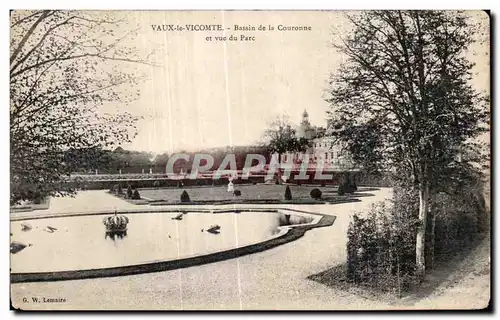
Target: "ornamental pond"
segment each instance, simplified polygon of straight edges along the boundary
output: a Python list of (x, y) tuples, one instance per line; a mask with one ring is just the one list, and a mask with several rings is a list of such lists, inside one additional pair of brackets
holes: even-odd
[(111, 214), (99, 215), (84, 215), (11, 221), (11, 243), (22, 244), (23, 248), (14, 253), (11, 246), (11, 273), (52, 272), (106, 268), (124, 266), (198, 256), (257, 243), (277, 237), (286, 232), (288, 228), (282, 226), (317, 222), (320, 217), (306, 214), (286, 214), (282, 212), (269, 210), (256, 212), (234, 211), (216, 213), (206, 212), (165, 212), (124, 214), (129, 220), (126, 233), (108, 234), (102, 220)]

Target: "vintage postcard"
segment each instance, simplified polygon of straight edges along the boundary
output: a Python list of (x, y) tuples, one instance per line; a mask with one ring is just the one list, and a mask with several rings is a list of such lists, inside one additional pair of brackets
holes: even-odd
[(490, 15), (484, 11), (105, 11), (15, 10), (10, 12), (10, 264), (11, 309), (20, 310), (334, 310), (489, 309), (490, 298)]

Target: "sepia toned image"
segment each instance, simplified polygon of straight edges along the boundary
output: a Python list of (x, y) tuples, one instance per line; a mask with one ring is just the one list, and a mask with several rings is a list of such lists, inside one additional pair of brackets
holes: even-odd
[(264, 11), (238, 11), (12, 10), (10, 14), (10, 306), (16, 310), (311, 310), (485, 310), (491, 307), (490, 104), (490, 15), (484, 11)]

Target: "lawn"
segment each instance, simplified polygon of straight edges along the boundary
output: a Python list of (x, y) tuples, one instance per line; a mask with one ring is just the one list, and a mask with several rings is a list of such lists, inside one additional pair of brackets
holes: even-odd
[[(140, 194), (143, 199), (149, 199), (155, 201), (161, 201), (176, 202), (180, 200), (181, 193), (186, 189), (192, 202), (239, 200), (237, 201), (254, 200), (284, 200), (285, 189), (286, 185), (264, 184), (257, 184), (255, 185), (236, 185), (235, 190), (241, 190), (241, 196), (237, 197), (227, 190), (226, 186), (187, 187), (183, 188), (142, 189), (140, 189)], [(316, 186), (304, 186), (290, 185), (293, 200), (312, 200), (310, 196), (310, 192)], [(346, 197), (341, 197), (337, 195), (337, 187), (328, 186), (318, 188), (323, 192), (322, 199), (327, 200), (334, 200)]]

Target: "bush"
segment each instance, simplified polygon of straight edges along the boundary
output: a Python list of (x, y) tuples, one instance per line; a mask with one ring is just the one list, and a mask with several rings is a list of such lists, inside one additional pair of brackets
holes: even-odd
[(116, 191), (118, 195), (119, 195), (123, 194), (123, 190), (121, 184), (118, 184), (117, 187)]
[(285, 191), (285, 196), (284, 194), (285, 200), (292, 200), (292, 196), (291, 191), (289, 186), (287, 184)]
[(357, 190), (357, 186), (355, 182), (353, 177), (349, 173), (345, 172), (343, 176), (342, 181), (339, 186), (338, 193), (339, 195), (343, 195), (346, 193), (352, 193), (356, 191)]
[(130, 197), (134, 200), (140, 200), (141, 198), (139, 191), (136, 189), (133, 191), (133, 195)]
[(418, 204), (412, 200), (416, 198), (404, 198), (395, 196), (397, 200), (390, 206), (380, 203), (373, 206), (365, 219), (354, 215), (348, 227), (347, 260), (347, 279), (355, 283), (366, 285), (377, 290), (396, 293), (400, 293), (416, 282), (415, 271), (415, 247), (417, 222)]
[(185, 203), (186, 202), (191, 202), (189, 195), (186, 190), (184, 190), (181, 195), (180, 198), (181, 202)]
[(241, 191), (237, 189), (235, 190), (234, 190), (233, 194), (236, 196), (241, 196)]
[[(486, 209), (484, 204), (480, 200), (484, 200), (480, 195), (478, 196), (479, 190), (463, 190), (455, 195), (449, 195), (442, 192), (436, 196), (433, 213), (435, 217), (435, 224), (434, 233), (435, 237), (434, 256), (447, 256), (456, 252), (464, 248), (478, 237), (483, 230), (482, 225), (482, 218), (485, 214)], [(432, 221), (432, 214), (428, 219), (428, 231)]]
[(33, 204), (41, 204), (44, 197), (43, 196), (40, 191), (35, 191), (32, 196), (33, 201), (32, 199)]
[(340, 184), (338, 188), (338, 191), (337, 192), (339, 196), (343, 196), (345, 195), (344, 184)]
[(132, 187), (129, 185), (128, 185), (126, 193), (128, 199), (132, 199), (132, 198), (134, 194), (132, 190)]
[[(347, 260), (347, 277), (350, 281), (383, 291), (402, 292), (418, 282), (415, 272), (415, 250), (419, 203), (418, 192), (412, 189), (404, 189), (395, 187), (394, 196), (389, 206), (383, 203), (373, 206), (366, 218), (361, 218), (354, 216), (348, 227)], [(472, 243), (479, 234), (479, 218), (482, 213), (481, 206), (473, 202), (474, 192), (470, 186), (463, 186), (454, 193), (438, 193), (431, 199), (431, 210), (428, 215), (425, 252), (426, 270), (432, 270), (435, 260), (446, 261)], [(435, 225), (433, 234), (431, 225), (434, 220)]]
[(353, 191), (357, 191), (358, 189), (355, 179), (353, 177), (352, 184)]
[(322, 193), (320, 189), (316, 188), (315, 188), (311, 190), (310, 193), (311, 198), (316, 199), (316, 200), (321, 199)]

